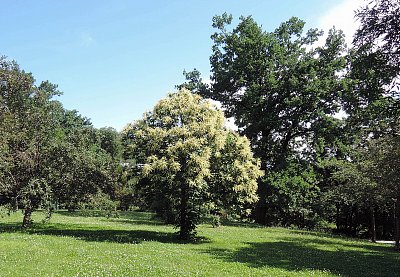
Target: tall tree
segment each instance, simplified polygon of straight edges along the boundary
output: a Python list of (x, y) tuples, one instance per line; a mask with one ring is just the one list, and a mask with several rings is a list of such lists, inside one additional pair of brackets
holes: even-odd
[[(213, 158), (222, 154), (226, 141), (227, 132), (223, 129), (224, 117), (222, 112), (215, 109), (210, 103), (199, 96), (191, 93), (186, 90), (182, 90), (163, 99), (155, 106), (152, 112), (146, 113), (143, 119), (135, 122), (127, 127), (124, 132), (127, 142), (126, 157), (136, 157), (137, 163), (142, 166), (141, 174), (144, 178), (139, 184), (146, 192), (151, 194), (158, 205), (162, 204), (164, 210), (171, 215), (173, 220), (180, 229), (179, 234), (181, 239), (190, 239), (195, 233), (195, 229), (200, 217), (202, 209), (210, 198), (209, 194), (219, 192), (217, 188), (212, 186), (222, 185), (220, 181), (214, 179), (214, 175), (218, 170), (212, 171)], [(239, 158), (231, 157), (234, 164), (230, 165), (220, 162), (225, 166), (230, 167), (230, 178), (239, 177), (233, 171), (244, 173), (237, 181), (232, 180), (228, 183), (222, 183), (227, 191), (221, 198), (235, 193), (240, 195), (239, 199), (242, 203), (255, 201), (255, 188), (254, 183), (260, 174), (256, 161), (249, 152), (248, 144), (242, 139), (235, 139), (240, 143), (234, 144), (243, 154), (239, 153)], [(228, 146), (225, 150), (231, 150)]]
[[(212, 69), (211, 88), (197, 85), (200, 94), (221, 102), (228, 116), (233, 116), (241, 134), (246, 135), (250, 140), (256, 155), (262, 160), (262, 168), (270, 173), (284, 170), (293, 155), (299, 155), (304, 159), (310, 158), (313, 151), (311, 146), (317, 129), (323, 122), (330, 121), (332, 116), (339, 111), (341, 94), (345, 83), (339, 73), (346, 67), (344, 41), (342, 33), (334, 30), (329, 32), (325, 45), (320, 47), (313, 46), (322, 33), (314, 28), (303, 34), (304, 22), (294, 17), (282, 24), (273, 32), (266, 32), (250, 17), (241, 17), (238, 25), (231, 30), (227, 29), (233, 20), (230, 15), (224, 14), (213, 18), (213, 26), (218, 31), (211, 36), (214, 42), (210, 59)], [(267, 207), (266, 197), (272, 193), (279, 193), (279, 190), (274, 188), (274, 183), (266, 184), (266, 180), (272, 180), (268, 178), (260, 183), (259, 190), (260, 199), (256, 216), (258, 222), (265, 223)], [(190, 76), (195, 78), (185, 85), (192, 85), (199, 79), (196, 75)]]

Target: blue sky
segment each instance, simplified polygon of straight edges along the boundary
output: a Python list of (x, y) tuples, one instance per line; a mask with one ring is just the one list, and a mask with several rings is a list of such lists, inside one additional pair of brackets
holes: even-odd
[(204, 79), (209, 77), (209, 59), (212, 44), (210, 36), (213, 32), (211, 25), (212, 16), (227, 12), (232, 14), (236, 20), (240, 15), (251, 15), (268, 31), (272, 31), (282, 22), (295, 15), (307, 22), (306, 28), (319, 27), (326, 29), (334, 25), (338, 26), (350, 32), (354, 29), (353, 10), (360, 5), (355, 5), (356, 0), (287, 0), (281, 1), (263, 0), (205, 0), (187, 1), (181, 0), (159, 1), (44, 1), (0, 0), (0, 54), (17, 61), (24, 70), (32, 72), (37, 81), (47, 80), (58, 85), (63, 94), (59, 99), (67, 109), (76, 109), (83, 115), (90, 118), (95, 127), (110, 126), (120, 130), (128, 123), (140, 118), (144, 112), (151, 109), (155, 103), (169, 92), (174, 91), (174, 86), (184, 81), (182, 73), (184, 69), (189, 70), (196, 68), (202, 72)]

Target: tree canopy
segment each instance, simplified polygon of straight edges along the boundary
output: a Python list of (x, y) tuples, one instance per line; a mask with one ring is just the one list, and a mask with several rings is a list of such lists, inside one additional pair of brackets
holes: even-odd
[[(315, 136), (322, 126), (329, 129), (335, 120), (333, 116), (340, 111), (341, 96), (346, 86), (346, 81), (339, 73), (346, 67), (344, 40), (342, 32), (334, 30), (330, 30), (324, 46), (314, 46), (322, 33), (315, 28), (303, 33), (304, 22), (294, 17), (283, 23), (274, 32), (266, 32), (250, 17), (241, 17), (239, 24), (231, 29), (232, 16), (225, 14), (213, 18), (213, 27), (218, 30), (212, 35), (213, 45), (210, 60), (212, 71), (210, 87), (197, 84), (200, 80), (196, 71), (186, 74), (189, 80), (185, 87), (197, 89), (203, 96), (219, 101), (229, 117), (233, 116), (241, 134), (246, 135), (250, 140), (255, 153), (262, 160), (262, 168), (267, 171), (267, 174), (284, 170), (297, 154), (302, 159), (315, 160), (314, 145), (320, 137)], [(271, 193), (270, 188), (274, 188), (274, 183), (265, 184), (275, 178), (269, 178), (260, 183), (259, 193), (260, 197), (257, 221), (265, 223), (267, 208), (266, 195)], [(281, 202), (276, 205), (286, 205)]]
[(226, 203), (241, 205), (254, 202), (256, 198), (256, 180), (261, 175), (257, 161), (252, 156), (248, 141), (224, 129), (224, 114), (199, 96), (191, 93), (185, 89), (176, 93), (169, 94), (167, 98), (161, 100), (154, 108), (152, 112), (147, 112), (143, 119), (130, 124), (124, 131), (124, 135), (127, 142), (126, 156), (134, 157), (141, 168), (140, 173), (144, 180), (138, 183), (142, 192), (146, 192), (154, 204), (159, 206), (155, 209), (177, 225), (180, 229), (179, 234), (182, 239), (190, 239), (195, 233), (195, 228), (204, 209), (212, 202), (218, 206), (226, 207)]

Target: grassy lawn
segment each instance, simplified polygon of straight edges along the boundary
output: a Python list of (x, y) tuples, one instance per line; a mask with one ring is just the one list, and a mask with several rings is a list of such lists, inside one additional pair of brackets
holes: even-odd
[(118, 218), (107, 218), (93, 214), (59, 212), (54, 214), (50, 223), (40, 224), (41, 213), (34, 214), (35, 224), (31, 230), (24, 232), (19, 228), (22, 216), (19, 212), (10, 217), (0, 218), (0, 276), (395, 276), (400, 274), (400, 255), (392, 250), (391, 246), (370, 243), (366, 241), (345, 239), (316, 232), (308, 232), (278, 228), (264, 228), (253, 225), (212, 227), (206, 224), (199, 226), (198, 234), (201, 238), (197, 243), (183, 243), (176, 239), (173, 227), (164, 225), (153, 219), (151, 214), (134, 212), (124, 213)]

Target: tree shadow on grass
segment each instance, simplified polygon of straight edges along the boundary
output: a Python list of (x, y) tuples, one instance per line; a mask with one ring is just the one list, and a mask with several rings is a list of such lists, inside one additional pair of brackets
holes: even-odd
[(135, 219), (123, 218), (106, 218), (108, 219), (104, 219), (104, 221), (127, 224), (140, 225), (158, 226), (159, 225), (167, 225), (167, 224), (162, 222), (162, 221), (152, 219), (146, 220)]
[(175, 233), (169, 232), (142, 230), (130, 230), (108, 229), (103, 229), (87, 226), (73, 228), (73, 225), (63, 224), (41, 224), (37, 223), (31, 228), (24, 230), (21, 228), (20, 224), (10, 223), (0, 223), (0, 232), (22, 232), (30, 234), (47, 235), (62, 237), (71, 237), (90, 242), (96, 241), (97, 242), (105, 242), (120, 243), (137, 244), (146, 241), (154, 241), (163, 243), (186, 244), (190, 243), (195, 244), (205, 243), (209, 241), (203, 237), (199, 237), (192, 241), (181, 241)]
[(57, 211), (53, 214), (59, 214), (63, 216), (74, 217), (100, 217), (98, 218), (104, 217), (104, 221), (116, 222), (129, 224), (144, 225), (165, 225), (160, 219), (154, 218), (154, 214), (146, 212), (133, 212), (135, 211), (124, 212), (118, 211), (116, 216), (107, 217), (107, 212), (103, 211), (91, 210), (78, 210), (73, 212), (65, 211)]
[[(343, 276), (398, 276), (400, 269), (400, 255), (391, 249), (385, 246), (374, 245), (356, 246), (345, 243), (344, 244), (317, 239), (305, 239), (282, 238), (279, 242), (247, 243), (246, 247), (231, 251), (224, 249), (214, 248), (207, 251), (211, 255), (229, 262), (236, 262), (243, 263), (251, 267), (261, 268), (262, 267), (271, 267), (284, 269), (289, 271), (314, 270), (328, 271)], [(324, 249), (325, 244), (333, 244)]]
[(224, 226), (234, 227), (249, 228), (254, 228), (252, 229), (259, 228), (266, 228), (266, 226), (258, 224), (253, 222), (236, 221), (234, 220), (224, 219), (222, 220), (221, 221), (221, 225)]

